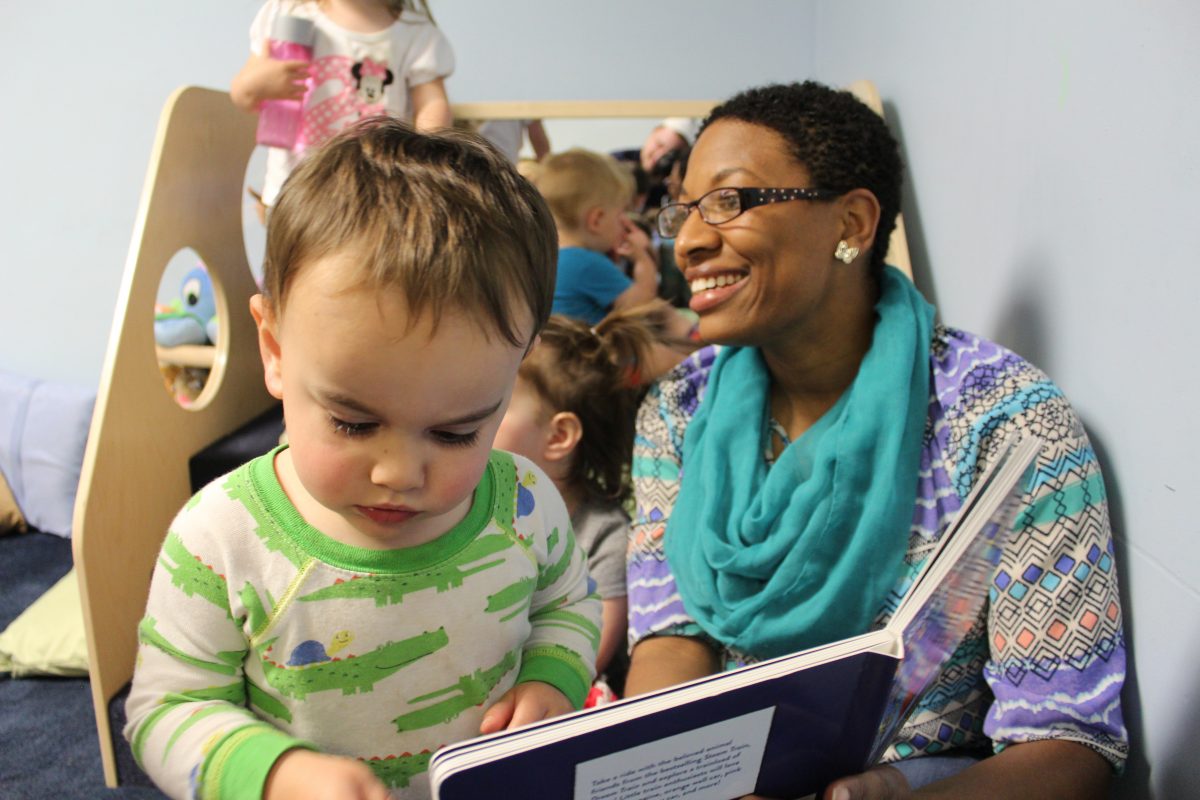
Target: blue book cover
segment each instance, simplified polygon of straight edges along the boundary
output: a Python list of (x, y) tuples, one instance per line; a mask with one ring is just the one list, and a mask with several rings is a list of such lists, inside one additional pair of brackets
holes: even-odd
[(430, 762), (430, 780), (436, 800), (472, 800), (487, 796), (573, 800), (725, 800), (753, 793), (769, 797), (806, 798), (839, 777), (859, 772), (876, 761), (920, 696), (976, 619), (1005, 536), (1012, 526), (1025, 476), (1041, 445), (1029, 437), (1004, 444), (1001, 454), (979, 480), (884, 629), (540, 723), (447, 746), (435, 753)]
[[(731, 672), (573, 715), (443, 748), (430, 763), (435, 797), (446, 800), (486, 797), (502, 786), (504, 796), (528, 798), (584, 798), (588, 800), (674, 798), (728, 798), (756, 790), (770, 797), (797, 797), (813, 791), (832, 779), (858, 770), (868, 757), (881, 715), (889, 699), (899, 658), (898, 642), (879, 631), (856, 639), (849, 655), (845, 646), (765, 662)], [(503, 757), (491, 760), (471, 758), (481, 742)], [(800, 661), (811, 665), (797, 670)]]

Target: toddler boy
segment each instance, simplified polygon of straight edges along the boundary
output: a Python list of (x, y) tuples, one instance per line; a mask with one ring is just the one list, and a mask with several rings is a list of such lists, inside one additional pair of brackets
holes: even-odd
[[(546, 158), (537, 170), (535, 181), (554, 217), (558, 230), (559, 254), (552, 312), (581, 320), (594, 327), (610, 310), (628, 308), (654, 299), (657, 295), (659, 276), (649, 237), (628, 219), (625, 212), (633, 193), (632, 177), (611, 157), (580, 149), (573, 149)], [(630, 259), (632, 278), (620, 270), (609, 257), (609, 252)]]
[(563, 504), (552, 483), (530, 462), (490, 448), (512, 393), (518, 366), (549, 314), (554, 276), (555, 231), (543, 201), (501, 156), (468, 133), (420, 134), (398, 120), (374, 119), (333, 139), (289, 176), (269, 221), (263, 293), (251, 299), (268, 391), (282, 401), (289, 443), (211, 483), (190, 500), (171, 525), (153, 577), (128, 710), (127, 734), (139, 763), (172, 797), (359, 798), (428, 798), (427, 764), (432, 751), (444, 744), (559, 714), (581, 706), (593, 677), (601, 614)]

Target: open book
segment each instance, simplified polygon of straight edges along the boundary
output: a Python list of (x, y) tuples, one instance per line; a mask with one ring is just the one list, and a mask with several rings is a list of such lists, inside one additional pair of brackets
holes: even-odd
[(574, 714), (450, 745), (436, 752), (430, 761), (430, 779), (436, 800), (470, 800), (490, 796), (582, 800), (727, 800), (751, 793), (791, 799), (812, 794), (836, 778), (862, 771), (880, 756), (920, 697), (977, 619), (1005, 536), (1012, 529), (1027, 473), (1042, 443), (1033, 437), (1004, 443), (998, 458), (979, 479), (958, 514), (923, 565), (888, 624), (883, 629)]

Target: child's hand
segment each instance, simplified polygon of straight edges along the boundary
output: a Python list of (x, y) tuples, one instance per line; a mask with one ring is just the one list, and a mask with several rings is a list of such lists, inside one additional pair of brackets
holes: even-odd
[(635, 261), (644, 258), (652, 258), (652, 247), (650, 237), (642, 228), (626, 217), (623, 221), (625, 232), (624, 238), (617, 248), (618, 255)]
[(277, 99), (297, 100), (302, 98), (306, 90), (305, 82), (309, 74), (309, 62), (301, 60), (280, 60), (265, 57), (258, 67), (259, 73), (255, 78), (262, 100)]
[(307, 88), (305, 82), (309, 75), (309, 63), (302, 60), (279, 60), (253, 54), (234, 79), (231, 89), (231, 95), (237, 105), (245, 110), (256, 111), (263, 101), (275, 99), (297, 100), (302, 99)]
[(387, 788), (365, 764), (350, 758), (334, 756), (299, 748), (285, 752), (274, 764), (268, 776), (263, 793), (263, 800), (388, 800), (390, 794)]
[(508, 691), (492, 706), (486, 712), (480, 727), (480, 734), (486, 734), (518, 727), (573, 711), (574, 707), (562, 692), (548, 684), (534, 681), (518, 684)]

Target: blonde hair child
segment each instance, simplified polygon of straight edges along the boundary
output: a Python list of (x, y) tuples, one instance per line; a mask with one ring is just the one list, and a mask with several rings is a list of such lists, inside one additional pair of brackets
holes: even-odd
[[(539, 166), (533, 179), (555, 217), (560, 248), (553, 311), (595, 325), (610, 311), (629, 308), (655, 299), (658, 288), (658, 264), (648, 235), (630, 220), (626, 213), (635, 189), (632, 175), (609, 156), (581, 149), (573, 149), (546, 157)], [(612, 256), (627, 258), (631, 263), (630, 275), (626, 275), (613, 263)]]

